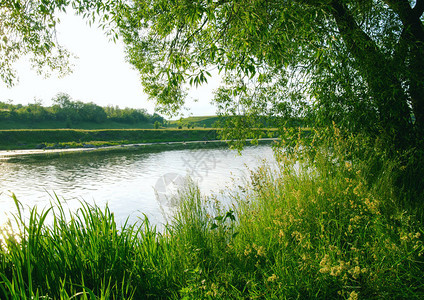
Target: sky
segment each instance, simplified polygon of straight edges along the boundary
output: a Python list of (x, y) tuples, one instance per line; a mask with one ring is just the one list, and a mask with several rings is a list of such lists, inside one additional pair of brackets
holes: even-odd
[[(44, 107), (52, 104), (51, 99), (59, 93), (68, 93), (72, 99), (84, 102), (93, 102), (101, 106), (114, 105), (133, 108), (144, 108), (150, 113), (154, 112), (154, 102), (148, 99), (144, 93), (139, 78), (139, 74), (125, 59), (124, 47), (121, 42), (113, 43), (98, 27), (86, 25), (86, 21), (70, 12), (70, 13), (60, 15), (61, 22), (58, 26), (58, 42), (79, 58), (74, 61), (73, 73), (63, 78), (51, 77), (47, 79), (38, 75), (30, 67), (28, 60), (22, 59), (16, 64), (19, 80), (12, 88), (7, 88), (4, 83), (0, 83), (0, 101), (12, 100), (14, 104), (26, 104), (41, 100)], [(197, 116), (214, 115), (216, 110), (210, 103), (212, 92), (219, 85), (219, 80), (212, 80), (211, 84), (190, 91), (188, 100), (185, 106), (189, 108), (189, 111), (183, 111), (184, 116), (193, 115)], [(197, 103), (191, 99), (198, 99)]]

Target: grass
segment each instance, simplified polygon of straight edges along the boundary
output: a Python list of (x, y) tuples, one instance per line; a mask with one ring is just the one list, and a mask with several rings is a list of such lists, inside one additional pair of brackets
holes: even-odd
[[(0, 256), (0, 299), (67, 299), (71, 298), (92, 299), (157, 299), (164, 298), (187, 299), (317, 299), (422, 299), (424, 295), (424, 237), (422, 201), (410, 202), (407, 190), (400, 192), (396, 182), (397, 174), (405, 169), (402, 161), (384, 158), (380, 167), (376, 167), (381, 156), (358, 147), (363, 142), (342, 137), (337, 132), (330, 145), (314, 146), (314, 152), (304, 151), (308, 146), (298, 144), (294, 151), (277, 151), (278, 170), (265, 166), (251, 172), (251, 181), (237, 191), (229, 193), (232, 204), (224, 205), (213, 197), (203, 197), (195, 185), (190, 182), (180, 193), (179, 207), (163, 231), (159, 231), (143, 217), (137, 224), (126, 224), (119, 229), (109, 208), (101, 208), (82, 203), (80, 210), (68, 214), (59, 204), (41, 212), (32, 207), (28, 219), (18, 213), (16, 217), (19, 228), (14, 236), (4, 232)], [(414, 194), (415, 200), (422, 200), (422, 194)], [(48, 217), (54, 220), (47, 224)]]
[(63, 144), (67, 145), (98, 142), (116, 144), (146, 143), (153, 142), (193, 141), (216, 140), (218, 135), (218, 130), (212, 129), (186, 129), (182, 130), (178, 129), (113, 129), (91, 130), (65, 129), (23, 129), (19, 130), (0, 130), (0, 149), (30, 149), (38, 147), (41, 145), (56, 144)]
[(217, 121), (218, 122), (220, 118), (217, 116), (192, 116), (190, 117), (183, 118), (180, 120), (176, 120), (172, 121), (171, 120), (169, 125), (172, 127), (176, 127), (180, 126), (185, 127), (189, 124), (196, 127), (196, 128), (201, 127), (209, 128), (213, 128)]

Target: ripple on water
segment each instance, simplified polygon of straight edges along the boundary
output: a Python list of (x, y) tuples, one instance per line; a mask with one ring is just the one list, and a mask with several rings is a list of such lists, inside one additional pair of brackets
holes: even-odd
[(261, 160), (265, 158), (273, 162), (272, 150), (269, 146), (247, 147), (239, 157), (236, 152), (225, 149), (208, 149), (168, 151), (153, 153), (131, 153), (92, 155), (70, 155), (49, 159), (0, 163), (0, 214), (14, 209), (14, 204), (8, 191), (13, 191), (24, 205), (48, 205), (52, 200), (52, 196), (55, 192), (62, 201), (66, 200), (66, 205), (71, 209), (79, 208), (81, 199), (100, 206), (108, 204), (120, 223), (128, 217), (133, 221), (143, 214), (147, 214), (153, 223), (163, 221), (162, 208), (156, 199), (154, 187), (157, 181), (166, 174), (173, 173), (183, 176), (190, 175), (199, 185), (202, 192), (207, 194), (216, 193), (228, 186), (237, 186), (233, 184), (228, 184), (231, 176), (238, 177), (248, 177), (247, 164), (251, 170), (261, 164)]

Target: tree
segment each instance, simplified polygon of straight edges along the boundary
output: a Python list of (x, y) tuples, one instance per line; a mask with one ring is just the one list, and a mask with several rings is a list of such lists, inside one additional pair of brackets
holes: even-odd
[[(87, 1), (26, 1), (36, 12), (28, 17), (40, 26), (24, 26), (22, 30), (12, 22), (7, 23), (6, 32), (17, 32), (24, 45), (41, 45), (38, 41), (24, 38), (33, 32), (49, 40), (50, 25), (54, 29), (54, 12), (70, 5), (86, 17), (99, 17), (102, 25), (123, 38), (129, 60), (140, 72), (145, 91), (167, 112), (174, 112), (183, 105), (187, 86), (205, 84), (213, 69), (219, 71), (224, 78), (225, 85), (218, 90), (214, 100), (221, 115), (238, 115), (234, 119), (243, 127), (255, 124), (257, 118), (272, 116), (277, 120), (289, 119), (297, 116), (314, 118), (315, 124), (325, 124), (334, 121), (340, 126), (374, 136), (384, 136), (387, 145), (397, 148), (407, 147), (412, 142), (422, 139), (424, 130), (424, 27), (423, 23), (424, 1), (419, 0), (177, 0)], [(23, 23), (17, 16), (29, 14), (16, 4), (21, 1), (3, 1), (5, 19)], [(52, 47), (33, 48), (29, 46), (20, 52), (52, 53)], [(0, 49), (16, 49), (10, 43)], [(8, 55), (4, 61), (13, 61), (13, 56)]]
[(22, 56), (30, 54), (30, 60), (34, 68), (40, 73), (47, 75), (49, 70), (57, 69), (62, 75), (70, 72), (69, 64), (70, 54), (67, 50), (57, 45), (55, 35), (55, 27), (59, 20), (55, 13), (58, 11), (64, 11), (68, 1), (64, 0), (46, 1), (29, 1), (1, 0), (0, 6), (0, 79), (10, 86), (14, 84), (16, 80), (16, 73), (12, 65)]
[(76, 121), (78, 118), (76, 110), (76, 103), (72, 100), (71, 96), (65, 93), (58, 93), (51, 101), (55, 104), (52, 106), (52, 110), (58, 120), (68, 121), (66, 122)]
[(424, 1), (392, 0), (379, 1), (365, 0), (304, 0), (184, 1), (156, 1), (134, 1), (123, 10), (117, 20), (117, 24), (126, 43), (129, 60), (141, 73), (145, 91), (168, 109), (174, 110), (183, 103), (184, 87), (187, 83), (198, 85), (206, 82), (211, 70), (216, 67), (224, 75), (226, 86), (218, 90), (215, 100), (219, 110), (225, 114), (241, 115), (245, 117), (263, 115), (307, 115), (307, 106), (312, 106), (318, 122), (334, 121), (352, 130), (364, 131), (375, 136), (381, 134), (399, 148), (422, 136), (424, 127), (424, 28), (423, 21)]
[(58, 12), (66, 12), (67, 8), (72, 7), (74, 11), (87, 19), (91, 25), (95, 20), (114, 40), (118, 37), (111, 26), (115, 14), (122, 1), (106, 0), (96, 0), (92, 1), (80, 0), (0, 0), (0, 80), (10, 87), (17, 82), (17, 76), (14, 65), (20, 57), (28, 55), (33, 68), (41, 75), (50, 76), (50, 71), (57, 71), (60, 76), (71, 73), (70, 62), (73, 58), (72, 54), (59, 44), (56, 38), (56, 27), (59, 22)]

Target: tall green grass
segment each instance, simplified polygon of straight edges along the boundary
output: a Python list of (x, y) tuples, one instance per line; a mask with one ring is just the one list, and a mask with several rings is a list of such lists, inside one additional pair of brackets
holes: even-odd
[[(291, 298), (352, 299), (388, 298), (393, 299), (424, 299), (424, 251), (422, 205), (410, 198), (423, 196), (418, 192), (412, 192), (404, 185), (399, 185), (399, 172), (408, 172), (403, 159), (390, 159), (361, 146), (365, 142), (336, 132), (330, 144), (312, 142), (302, 145), (299, 141), (293, 151), (276, 150), (278, 169), (265, 166), (252, 171), (250, 181), (236, 192), (229, 193), (232, 204), (226, 206), (213, 197), (204, 197), (193, 183), (188, 184), (180, 193), (179, 205), (172, 218), (160, 232), (143, 217), (137, 224), (127, 224), (118, 228), (110, 209), (83, 204), (79, 210), (69, 215), (59, 204), (39, 213), (34, 207), (27, 218), (19, 213), (15, 216), (19, 227), (15, 235), (4, 234), (0, 254), (0, 299), (66, 299), (70, 298), (97, 299), (142, 299), (146, 298), (207, 299), (287, 299)], [(52, 217), (53, 221), (47, 224), (45, 220)]]

